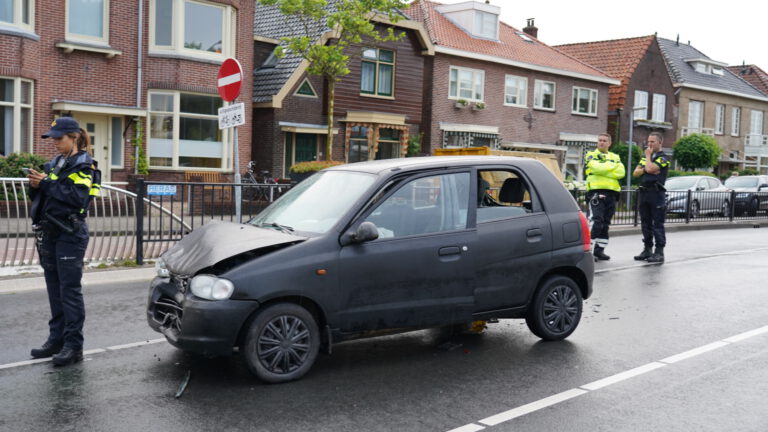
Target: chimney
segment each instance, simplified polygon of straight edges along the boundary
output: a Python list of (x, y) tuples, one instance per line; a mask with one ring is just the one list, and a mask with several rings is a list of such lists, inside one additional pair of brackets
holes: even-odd
[(527, 19), (527, 25), (523, 30), (525, 33), (533, 37), (533, 38), (537, 38), (538, 30), (538, 29), (534, 24), (534, 18), (531, 18)]

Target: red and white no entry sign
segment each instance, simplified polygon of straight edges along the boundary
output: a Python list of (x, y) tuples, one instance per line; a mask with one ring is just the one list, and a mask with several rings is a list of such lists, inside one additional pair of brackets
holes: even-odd
[(219, 93), (222, 99), (228, 102), (230, 102), (236, 99), (240, 93), (242, 82), (242, 69), (240, 64), (235, 58), (227, 58), (224, 62), (219, 70), (217, 78), (217, 85)]

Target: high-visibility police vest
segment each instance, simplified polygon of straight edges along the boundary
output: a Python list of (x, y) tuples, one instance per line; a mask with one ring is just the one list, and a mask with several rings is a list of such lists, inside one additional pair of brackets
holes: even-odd
[(618, 155), (609, 151), (604, 153), (597, 149), (589, 152), (585, 156), (585, 171), (588, 191), (595, 190), (605, 190), (620, 191), (621, 187), (618, 181), (625, 176), (625, 168)]

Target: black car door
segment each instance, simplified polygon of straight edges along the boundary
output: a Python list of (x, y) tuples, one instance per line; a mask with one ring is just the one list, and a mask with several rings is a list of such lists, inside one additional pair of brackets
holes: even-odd
[(342, 246), (339, 256), (339, 295), (345, 298), (337, 318), (342, 332), (430, 326), (469, 320), (473, 306), (474, 272), (473, 261), (476, 239), (475, 231), (466, 228), (469, 202), (470, 172), (466, 171), (436, 174), (423, 174), (403, 180), (352, 227), (367, 220), (377, 226), (380, 238), (365, 243)]

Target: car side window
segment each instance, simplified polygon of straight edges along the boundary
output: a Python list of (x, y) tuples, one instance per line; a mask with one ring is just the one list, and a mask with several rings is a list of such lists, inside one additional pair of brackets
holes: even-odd
[(469, 202), (470, 178), (469, 172), (459, 173), (422, 177), (408, 181), (377, 206), (365, 220), (375, 224), (378, 229), (380, 239), (433, 233), (467, 228), (467, 204)]
[(533, 212), (532, 200), (530, 190), (524, 178), (511, 171), (501, 170), (484, 170), (478, 172), (477, 217), (478, 223), (490, 220), (520, 216)]
[(718, 180), (717, 180), (713, 178), (712, 179), (708, 179), (709, 185), (709, 189), (714, 189), (718, 188), (719, 184)]

